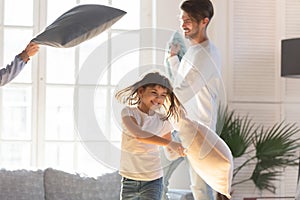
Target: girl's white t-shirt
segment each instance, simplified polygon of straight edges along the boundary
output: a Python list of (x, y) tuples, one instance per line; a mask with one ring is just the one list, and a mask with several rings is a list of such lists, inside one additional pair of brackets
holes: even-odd
[[(161, 164), (160, 154), (160, 150), (158, 145), (148, 144), (141, 142), (135, 138), (134, 134), (129, 132), (123, 124), (122, 142), (121, 149), (120, 174), (124, 177), (135, 180), (148, 181), (157, 179), (163, 176), (163, 172)], [(136, 119), (138, 126), (140, 126), (142, 130), (149, 132), (158, 136), (162, 136), (168, 133), (173, 130), (172, 124), (167, 120), (161, 120), (162, 115), (156, 112), (151, 115), (141, 112), (138, 108), (134, 107), (125, 107), (121, 112), (122, 117), (130, 116)]]

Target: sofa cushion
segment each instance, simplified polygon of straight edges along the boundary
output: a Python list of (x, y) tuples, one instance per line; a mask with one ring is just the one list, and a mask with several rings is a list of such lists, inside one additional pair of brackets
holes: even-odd
[(44, 198), (44, 190), (43, 171), (41, 170), (34, 171), (22, 170), (9, 171), (1, 168), (0, 173), (0, 199), (3, 200), (43, 200)]
[(115, 8), (107, 6), (94, 4), (86, 4), (82, 5), (79, 5), (66, 12), (55, 20), (53, 23), (46, 27), (44, 31), (31, 40), (39, 44), (46, 45), (63, 48), (72, 47), (92, 38), (97, 35), (109, 28), (117, 21), (127, 13), (122, 10)]
[(120, 190), (121, 176), (116, 172), (103, 175), (96, 178), (81, 176), (77, 174), (72, 174), (50, 168), (45, 170), (45, 194), (46, 200), (109, 200), (119, 200)]

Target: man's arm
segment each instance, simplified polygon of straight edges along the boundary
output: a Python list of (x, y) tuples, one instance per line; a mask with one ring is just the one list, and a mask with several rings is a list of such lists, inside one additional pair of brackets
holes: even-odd
[(16, 77), (24, 67), (26, 63), (30, 60), (30, 57), (36, 54), (39, 48), (40, 47), (36, 44), (32, 42), (31, 41), (21, 53), (17, 55), (11, 63), (4, 68), (0, 70), (0, 86), (3, 86), (8, 83)]
[(201, 49), (201, 50), (197, 52), (191, 60), (186, 59), (183, 64), (191, 66), (187, 68), (191, 69), (187, 72), (187, 73), (179, 83), (174, 90), (174, 91), (176, 95), (179, 99), (181, 103), (184, 103), (193, 97), (202, 89), (206, 87), (209, 93), (210, 91), (211, 93), (210, 88), (208, 88), (209, 84), (208, 84), (210, 80), (221, 77), (219, 69), (215, 62), (209, 54), (203, 49)]

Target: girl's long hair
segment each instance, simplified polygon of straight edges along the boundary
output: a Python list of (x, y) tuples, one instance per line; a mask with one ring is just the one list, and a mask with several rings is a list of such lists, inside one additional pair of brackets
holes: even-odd
[(180, 117), (182, 112), (184, 112), (183, 106), (181, 104), (178, 99), (174, 94), (172, 86), (170, 82), (166, 77), (162, 75), (157, 72), (152, 72), (154, 73), (149, 73), (145, 75), (142, 79), (134, 84), (119, 91), (115, 94), (115, 98), (120, 102), (122, 103), (130, 106), (137, 105), (141, 102), (141, 100), (138, 94), (138, 89), (141, 87), (145, 88), (148, 87), (153, 87), (157, 85), (158, 85), (166, 89), (167, 89), (167, 96), (165, 101), (163, 105), (163, 107), (166, 113), (164, 117), (161, 119), (165, 120), (169, 119), (171, 117), (176, 121), (178, 121)]

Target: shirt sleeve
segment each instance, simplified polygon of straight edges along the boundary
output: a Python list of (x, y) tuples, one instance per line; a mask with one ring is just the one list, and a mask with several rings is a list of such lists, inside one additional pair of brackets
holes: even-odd
[(167, 58), (168, 64), (169, 62), (170, 70), (172, 77), (176, 77), (177, 75), (178, 69), (180, 64), (180, 60), (179, 60), (178, 56), (174, 56)]
[(3, 86), (8, 83), (12, 80), (21, 72), (24, 67), (26, 63), (17, 55), (13, 61), (8, 65), (4, 68), (0, 70), (0, 86)]
[(195, 56), (193, 56), (192, 60), (190, 60), (186, 61), (192, 66), (188, 72), (181, 83), (174, 89), (174, 92), (179, 99), (181, 103), (185, 103), (186, 102), (197, 94), (202, 88), (207, 87), (208, 87), (208, 83), (213, 77), (217, 77), (219, 74), (218, 68), (213, 60), (210, 55), (206, 52), (202, 50), (198, 52), (197, 52)]
[(174, 128), (170, 121), (169, 120), (165, 120), (164, 123), (162, 134), (162, 136), (174, 130)]
[(141, 128), (139, 124), (140, 120), (137, 115), (135, 115), (133, 110), (129, 107), (125, 107), (121, 112), (122, 122), (124, 130), (122, 130), (133, 137), (141, 137), (143, 138), (152, 136), (153, 134), (142, 129)]
[(121, 117), (129, 116), (130, 117), (134, 117), (134, 115), (130, 108), (126, 107), (124, 107), (121, 112)]

